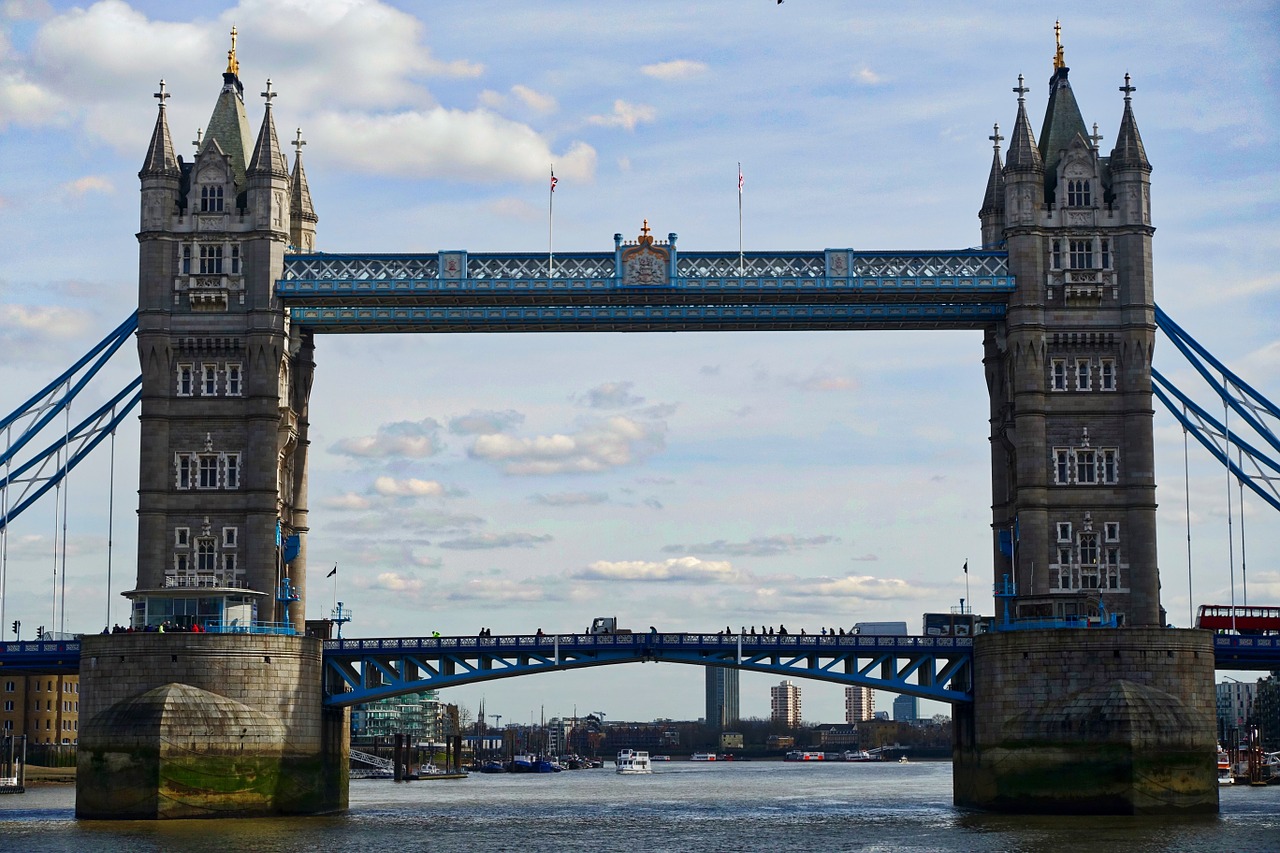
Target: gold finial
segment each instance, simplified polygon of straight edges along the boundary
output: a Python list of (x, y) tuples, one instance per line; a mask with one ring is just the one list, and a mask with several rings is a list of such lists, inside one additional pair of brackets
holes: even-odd
[(228, 53), (228, 60), (226, 73), (232, 74), (238, 77), (238, 61), (236, 57), (236, 46), (237, 30), (234, 24), (230, 32), (231, 40), (231, 47)]
[(1060, 21), (1055, 21), (1055, 35), (1056, 49), (1053, 66), (1055, 70), (1065, 67), (1064, 53), (1061, 41), (1061, 28)]

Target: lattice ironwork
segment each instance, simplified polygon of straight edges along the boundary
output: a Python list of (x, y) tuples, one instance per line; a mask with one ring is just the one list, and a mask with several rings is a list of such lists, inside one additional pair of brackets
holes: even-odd
[(744, 253), (740, 266), (738, 254), (697, 252), (682, 253), (677, 256), (677, 276), (685, 278), (720, 279), (729, 278), (822, 278), (826, 275), (824, 255), (820, 253), (790, 253), (786, 254)]
[(381, 282), (412, 281), (437, 278), (439, 274), (438, 256), (434, 254), (424, 255), (382, 255), (378, 256), (326, 255), (290, 255), (286, 257), (282, 281)]
[(549, 260), (547, 255), (469, 254), (465, 277), (473, 279), (606, 279), (612, 279), (615, 275), (615, 254), (604, 253), (556, 255)]

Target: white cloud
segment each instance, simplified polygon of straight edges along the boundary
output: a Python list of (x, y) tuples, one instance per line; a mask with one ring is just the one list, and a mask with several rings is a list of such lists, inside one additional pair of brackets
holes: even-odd
[(884, 81), (883, 77), (865, 65), (853, 70), (850, 75), (853, 80), (866, 85), (878, 85)]
[(91, 193), (111, 194), (115, 192), (115, 187), (108, 179), (101, 176), (85, 176), (63, 184), (59, 188), (60, 193), (65, 196), (73, 198), (80, 198)]
[(807, 601), (822, 600), (826, 608), (839, 607), (832, 600), (860, 601), (864, 600), (883, 601), (916, 600), (929, 597), (936, 593), (929, 587), (918, 586), (902, 579), (850, 575), (839, 578), (804, 578), (770, 579), (770, 585), (762, 585), (756, 592), (757, 597), (777, 602), (785, 601), (799, 603)]
[(416, 422), (398, 422), (379, 426), (375, 435), (343, 439), (335, 443), (329, 451), (337, 454), (363, 458), (385, 458), (389, 457), (422, 458), (428, 457), (438, 452), (435, 438), (440, 426), (434, 419), (427, 418)]
[(378, 476), (373, 483), (373, 491), (380, 495), (390, 497), (422, 497), (427, 496), (434, 497), (443, 495), (445, 491), (443, 486), (435, 481), (430, 481), (413, 478), (403, 479), (397, 479), (387, 476)]
[(659, 562), (647, 561), (596, 561), (585, 568), (572, 573), (570, 577), (586, 580), (657, 581), (663, 582), (704, 581), (731, 583), (741, 580), (741, 576), (728, 561), (705, 561), (695, 557), (688, 556)]
[(663, 551), (668, 552), (682, 551), (709, 554), (725, 554), (731, 556), (774, 556), (792, 553), (808, 548), (829, 544), (839, 541), (837, 537), (826, 535), (811, 537), (799, 537), (788, 534), (780, 534), (771, 536), (754, 538), (746, 542), (728, 542), (720, 539), (710, 543), (689, 545), (674, 545), (664, 546)]
[(527, 586), (517, 582), (508, 580), (480, 579), (472, 579), (460, 587), (446, 593), (445, 597), (449, 600), (456, 601), (519, 602), (531, 602), (544, 600), (547, 596), (546, 590), (538, 585)]
[(682, 59), (646, 65), (641, 68), (642, 73), (648, 76), (667, 81), (686, 79), (705, 73), (709, 67), (704, 63), (699, 61)]
[(523, 104), (538, 113), (547, 114), (555, 112), (558, 108), (556, 98), (523, 85), (517, 84), (512, 87), (511, 91)]
[(346, 510), (362, 510), (367, 509), (373, 504), (368, 498), (351, 492), (327, 497), (321, 501), (321, 505), (329, 509)]
[(586, 396), (586, 404), (593, 408), (621, 408), (635, 406), (644, 402), (644, 398), (630, 393), (634, 383), (627, 381), (605, 383), (587, 391)]
[(605, 503), (609, 500), (608, 493), (600, 492), (569, 492), (556, 494), (535, 494), (530, 497), (530, 501), (547, 506), (570, 506), (593, 505)]
[(492, 183), (510, 180), (530, 181), (543, 179), (551, 161), (561, 175), (585, 182), (593, 178), (596, 166), (596, 151), (589, 145), (576, 141), (558, 154), (531, 127), (507, 119), (486, 110), (466, 111), (436, 107), (430, 109), (379, 114), (323, 112), (312, 118), (312, 135), (320, 139), (327, 153), (343, 165), (363, 172), (414, 178), (431, 178)]
[(633, 104), (619, 99), (614, 102), (613, 113), (606, 115), (596, 115), (588, 118), (588, 123), (608, 127), (621, 127), (633, 132), (638, 124), (653, 122), (656, 117), (656, 112), (653, 107), (641, 104)]
[(496, 411), (487, 411), (473, 410), (467, 414), (453, 418), (448, 421), (448, 431), (460, 435), (478, 435), (496, 433), (517, 427), (524, 422), (524, 415), (514, 410)]
[(375, 580), (368, 584), (369, 588), (404, 594), (415, 595), (423, 591), (426, 585), (424, 581), (411, 574), (406, 575), (395, 572), (384, 572), (377, 575)]
[(530, 548), (552, 541), (553, 537), (545, 534), (513, 533), (498, 534), (484, 533), (476, 533), (457, 539), (441, 541), (437, 544), (440, 548), (460, 550), (485, 550), (511, 548)]
[(502, 434), (483, 435), (476, 438), (470, 452), (473, 457), (501, 464), (505, 473), (522, 475), (599, 472), (634, 463), (663, 448), (665, 425), (658, 422), (646, 423), (622, 416), (616, 417), (591, 424), (575, 435), (557, 434), (523, 438)]
[(28, 79), (20, 73), (6, 71), (0, 73), (0, 130), (11, 124), (32, 127), (63, 123), (66, 118), (67, 101), (47, 88)]

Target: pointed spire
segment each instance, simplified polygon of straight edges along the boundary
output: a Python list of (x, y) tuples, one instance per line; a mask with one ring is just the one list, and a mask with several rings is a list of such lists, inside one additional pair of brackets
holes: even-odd
[(266, 83), (266, 91), (260, 93), (266, 101), (266, 110), (252, 156), (246, 170), (248, 174), (265, 173), (287, 178), (289, 174), (286, 158), (281, 149), (274, 125), (271, 102), (279, 94), (272, 91), (270, 78)]
[(1005, 184), (1001, 160), (1000, 142), (1005, 138), (999, 133), (999, 126), (997, 122), (994, 126), (993, 134), (988, 138), (993, 141), (993, 161), (984, 198), (983, 204), (979, 212), (980, 216), (1003, 213), (1005, 204)]
[(223, 86), (198, 148), (197, 157), (216, 146), (229, 160), (237, 195), (243, 193), (246, 185), (246, 149), (251, 132), (243, 101), (243, 86), (238, 77), (238, 61), (235, 48), (236, 29), (232, 27), (232, 45), (228, 53), (227, 69), (223, 74)]
[(1043, 161), (1030, 126), (1025, 107), (1025, 96), (1029, 89), (1024, 86), (1024, 76), (1020, 74), (1018, 78), (1019, 85), (1012, 90), (1018, 94), (1018, 111), (1006, 159), (1005, 168), (1009, 171), (1043, 171)]
[(1115, 146), (1111, 152), (1110, 165), (1112, 171), (1127, 169), (1138, 169), (1150, 172), (1151, 168), (1133, 114), (1131, 104), (1131, 93), (1137, 89), (1131, 85), (1130, 75), (1125, 73), (1125, 86), (1120, 87), (1120, 91), (1124, 92), (1124, 111)]
[(1049, 98), (1040, 135), (1040, 154), (1046, 170), (1052, 173), (1056, 168), (1060, 153), (1068, 147), (1078, 134), (1087, 140), (1089, 134), (1068, 80), (1069, 68), (1065, 65), (1060, 22), (1055, 22), (1055, 36), (1056, 48), (1053, 65), (1054, 71), (1049, 83)]
[(301, 150), (307, 143), (302, 138), (302, 131), (298, 127), (295, 139), (292, 143), (296, 151), (293, 171), (291, 177), (291, 221), (298, 221), (305, 219), (314, 222), (318, 220), (313, 208), (302, 160)]
[(165, 101), (171, 96), (166, 90), (166, 82), (162, 79), (159, 85), (160, 91), (153, 95), (159, 100), (158, 115), (146, 156), (138, 177), (160, 175), (178, 175), (179, 171), (167, 123), (166, 108)]

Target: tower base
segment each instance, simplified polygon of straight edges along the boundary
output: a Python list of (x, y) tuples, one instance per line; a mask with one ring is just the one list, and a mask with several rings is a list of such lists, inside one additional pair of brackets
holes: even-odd
[(1072, 629), (993, 633), (974, 638), (974, 702), (968, 707), (955, 706), (954, 804), (999, 812), (1053, 814), (1215, 814), (1218, 810), (1215, 725), (1214, 658), (1211, 634), (1205, 631), (1152, 628)]
[(76, 815), (88, 819), (151, 819), (322, 814), (348, 807), (348, 711), (322, 708), (320, 640), (303, 637), (169, 633), (136, 633), (85, 637), (82, 644), (80, 688), (81, 718), (78, 752)]

